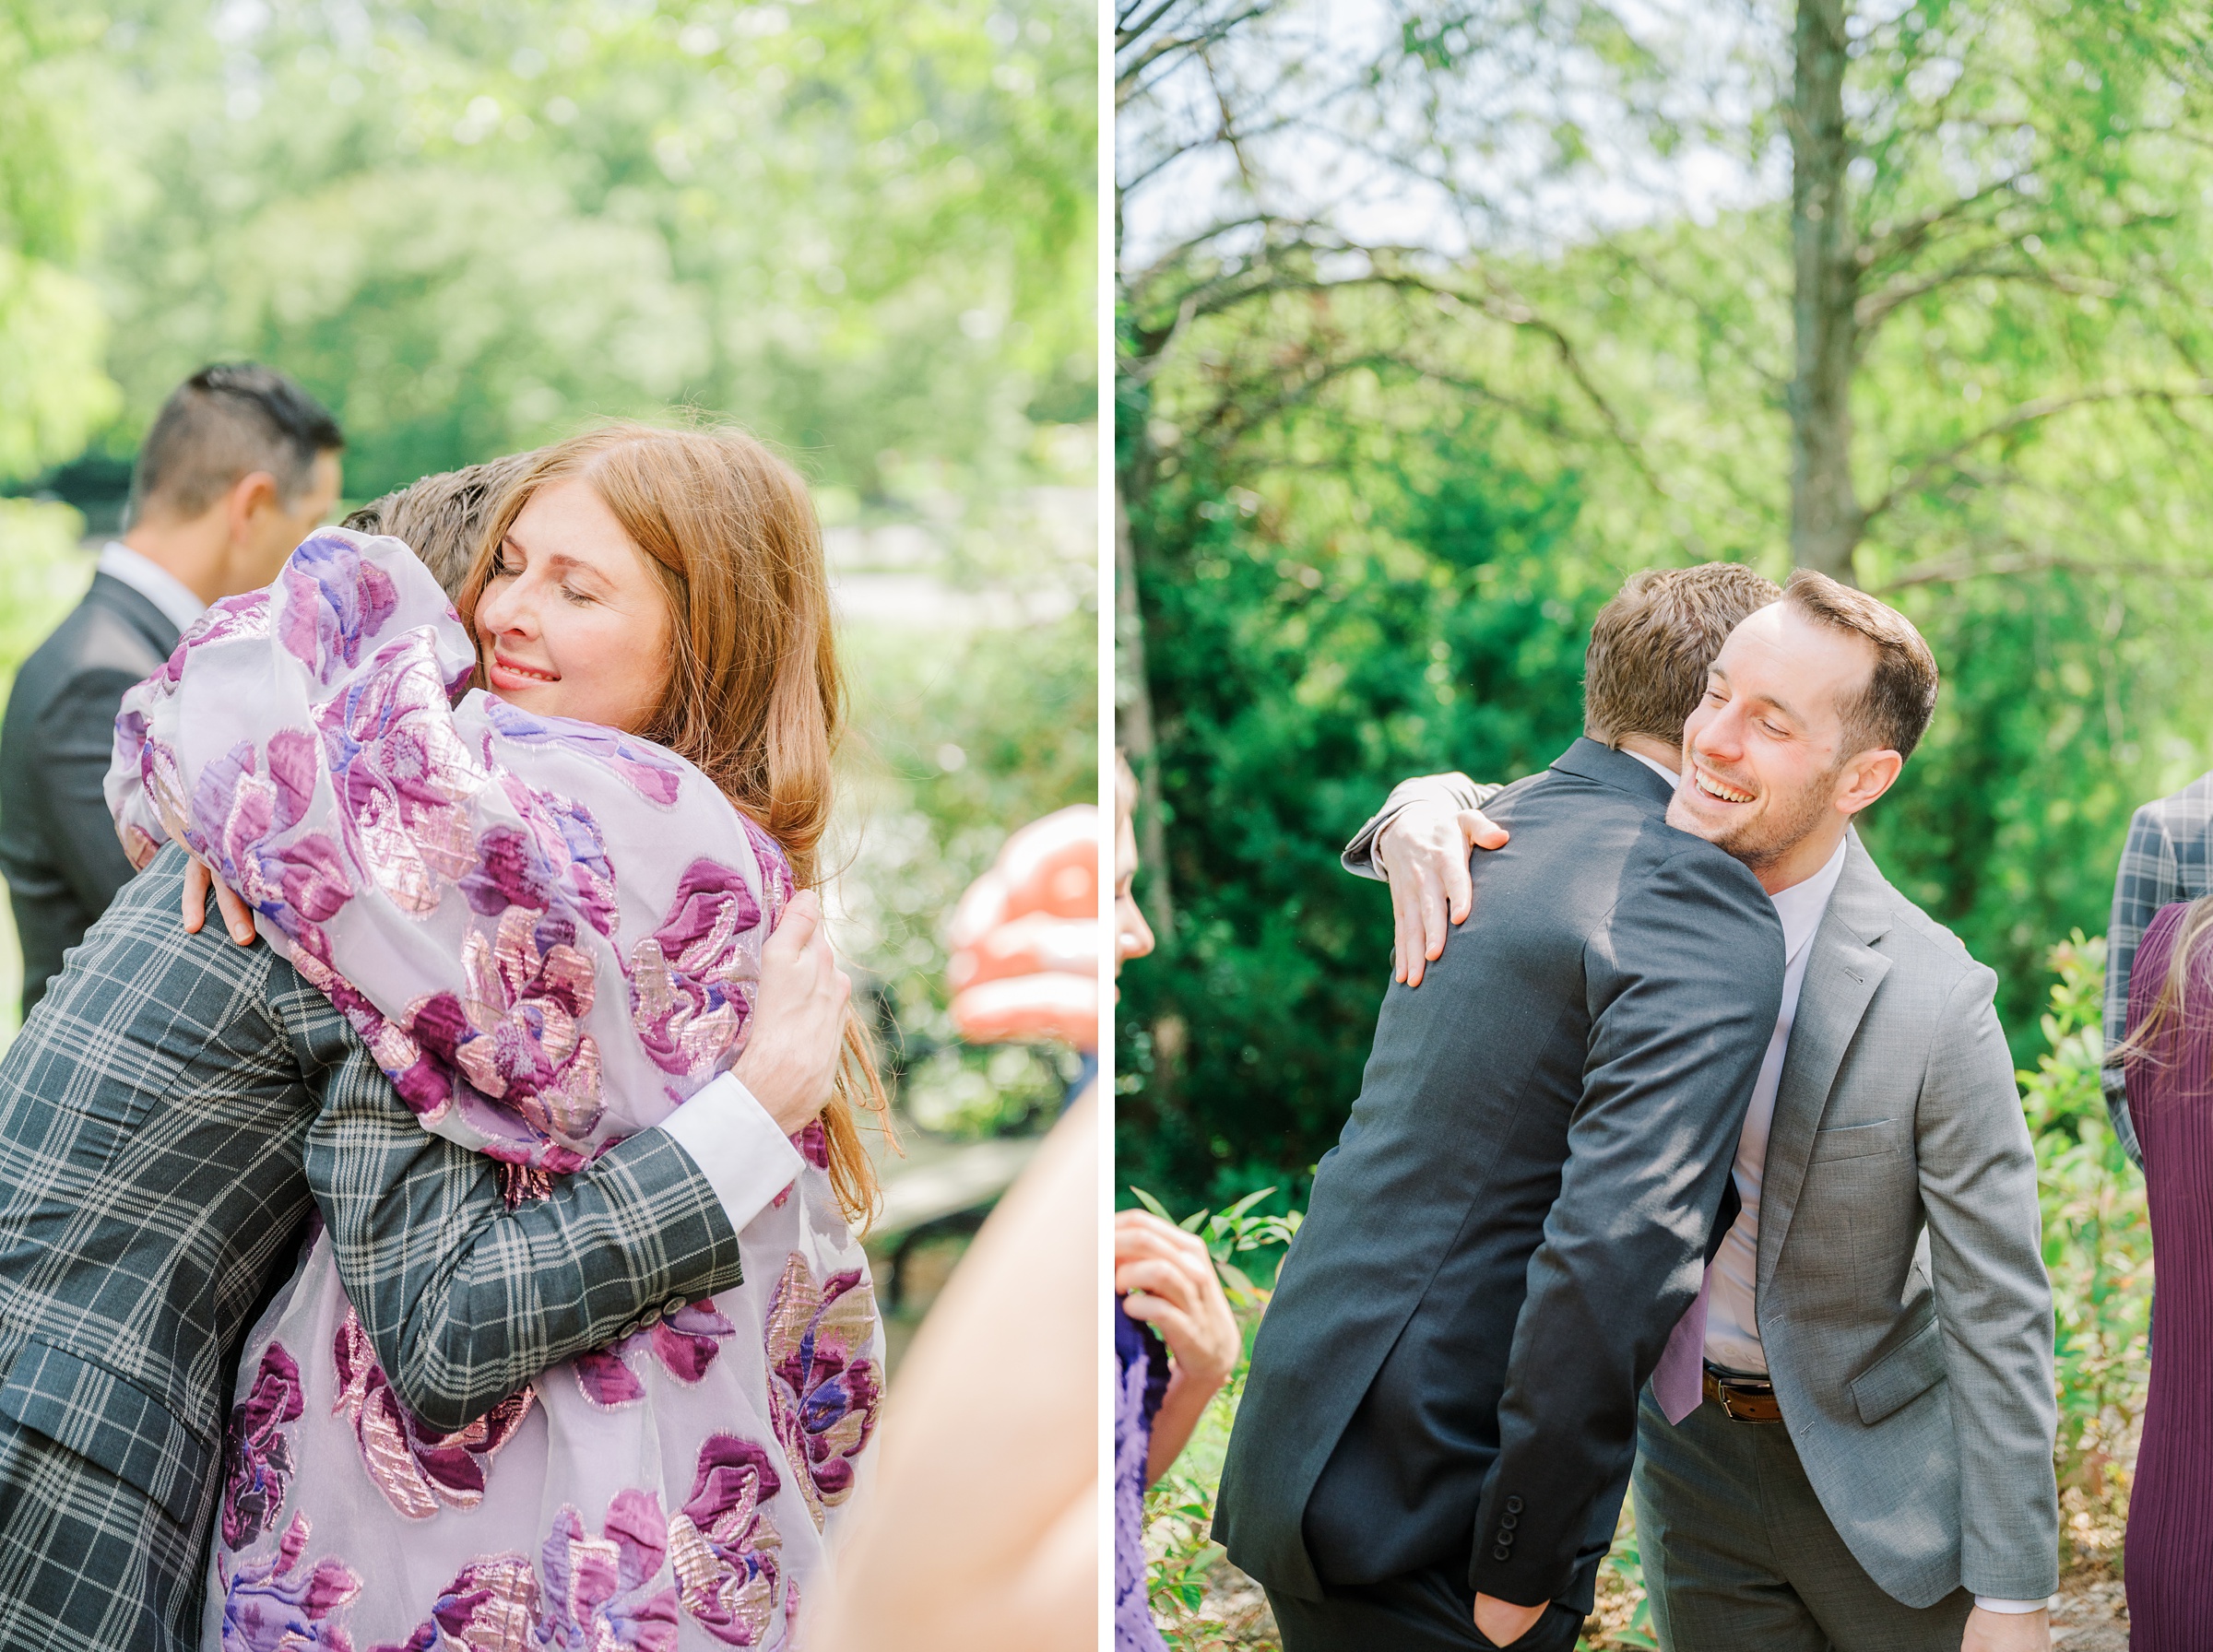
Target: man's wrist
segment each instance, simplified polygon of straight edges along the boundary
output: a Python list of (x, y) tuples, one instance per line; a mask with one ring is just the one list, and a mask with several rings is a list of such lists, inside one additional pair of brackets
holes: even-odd
[(802, 1172), (805, 1161), (775, 1118), (734, 1073), (722, 1074), (681, 1103), (658, 1127), (681, 1147), (709, 1184), (735, 1232), (740, 1232)]

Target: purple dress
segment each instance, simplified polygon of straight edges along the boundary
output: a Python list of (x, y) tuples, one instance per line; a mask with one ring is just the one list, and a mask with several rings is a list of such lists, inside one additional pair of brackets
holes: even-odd
[[(2201, 953), (2192, 971), (2183, 1031), (2167, 1043), (2163, 1064), (2133, 1060), (2125, 1071), (2130, 1111), (2142, 1147), (2156, 1265), (2154, 1343), (2148, 1393), (2126, 1531), (2124, 1575), (2135, 1652), (2194, 1652), (2207, 1646), (2213, 1613), (2213, 957)], [(2130, 970), (2128, 1027), (2132, 1034), (2148, 1012), (2166, 977), (2185, 904), (2163, 907), (2146, 932)]]
[(1118, 1365), (1115, 1485), (1116, 1587), (1115, 1604), (1115, 1652), (1165, 1652), (1165, 1644), (1150, 1616), (1142, 1535), (1142, 1507), (1152, 1422), (1161, 1404), (1168, 1374), (1166, 1351), (1151, 1329), (1128, 1316), (1118, 1295), (1113, 1309)]

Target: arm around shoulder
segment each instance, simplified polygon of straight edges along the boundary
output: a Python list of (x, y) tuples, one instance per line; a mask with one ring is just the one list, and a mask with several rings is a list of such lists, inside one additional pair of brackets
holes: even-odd
[(740, 1282), (738, 1235), (709, 1176), (668, 1130), (643, 1130), (555, 1185), (550, 1196), (508, 1208), (495, 1162), (423, 1128), (359, 1042), (316, 1080), (324, 1104), (305, 1144), (306, 1174), (329, 1231), (342, 1280), (389, 1379), (406, 1404), (431, 1427), (458, 1430), (560, 1360), (602, 1346), (691, 1302)]

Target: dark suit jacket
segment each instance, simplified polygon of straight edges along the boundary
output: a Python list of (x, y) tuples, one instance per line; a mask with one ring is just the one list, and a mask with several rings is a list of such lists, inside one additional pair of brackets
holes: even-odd
[(1485, 807), (1513, 835), (1505, 850), (1474, 855), (1473, 912), (1418, 989), (1389, 988), (1364, 1082), (1339, 1144), (1326, 1155), (1257, 1339), (1219, 1493), (1215, 1531), (1237, 1564), (1271, 1588), (1299, 1597), (1439, 1566), (1464, 1567), (1476, 1590), (1521, 1605), (1556, 1599), (1587, 1611), (1633, 1458), (1638, 1394), (1697, 1291), (1752, 1088), (1778, 1014), (1785, 959), (1774, 907), (1748, 869), (1709, 844), (1665, 825), (1666, 785), (1634, 759), (1587, 739)]
[(86, 596), (56, 631), (24, 662), (9, 692), (4, 725), (0, 725), (0, 872), (7, 881), (24, 962), (22, 1009), (26, 1019), (62, 966), (63, 953), (77, 944), (134, 872), (117, 839), (101, 789), (112, 754), (114, 721), (124, 692), (160, 667), (180, 640), (176, 628), (149, 598), (109, 575), (97, 573)]

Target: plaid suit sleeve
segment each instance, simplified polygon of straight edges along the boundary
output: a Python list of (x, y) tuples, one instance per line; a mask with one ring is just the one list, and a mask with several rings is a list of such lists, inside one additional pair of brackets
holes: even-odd
[(550, 1197), (507, 1209), (494, 1161), (423, 1129), (360, 1042), (348, 1037), (335, 1059), (308, 1067), (322, 1109), (308, 1132), (304, 1155), (308, 1181), (328, 1227), (342, 1280), (387, 1375), (405, 1402), (432, 1427), (457, 1431), (558, 1361), (607, 1344), (688, 1303), (740, 1282), (739, 1239), (701, 1169), (665, 1130), (645, 1129), (605, 1152), (585, 1170), (559, 1181)]
[[(2135, 812), (2119, 865), (2108, 932), (2103, 1026), (2106, 1049), (2115, 1049), (2125, 1037), (2130, 972), (2135, 952), (2152, 918), (2162, 906), (2187, 897), (2161, 804), (2147, 804)], [(2118, 1138), (2129, 1158), (2141, 1166), (2141, 1151), (2128, 1114), (2123, 1069), (2110, 1065), (2101, 1072), (2105, 1099)]]

